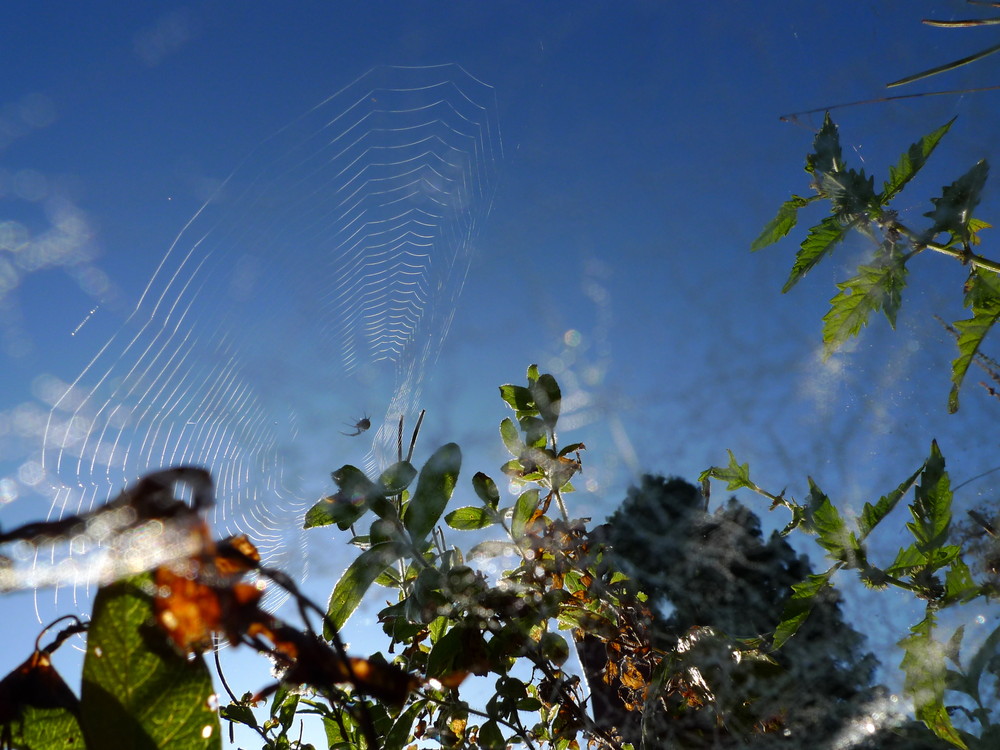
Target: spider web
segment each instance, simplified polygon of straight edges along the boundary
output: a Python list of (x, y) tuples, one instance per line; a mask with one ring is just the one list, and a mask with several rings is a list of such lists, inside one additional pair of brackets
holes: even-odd
[[(42, 435), (39, 488), (51, 498), (49, 518), (60, 518), (98, 506), (147, 471), (183, 464), (203, 465), (214, 473), (218, 501), (214, 520), (217, 533), (248, 533), (267, 563), (303, 578), (308, 566), (301, 528), (304, 511), (331, 488), (327, 475), (338, 466), (344, 420), (378, 404), (383, 416), (372, 416), (372, 431), (352, 440), (371, 443), (365, 462), (370, 470), (394, 460), (397, 425), (402, 414), (411, 425), (420, 400), (420, 385), (449, 328), (478, 230), (491, 205), (496, 165), (501, 153), (493, 90), (455, 64), (417, 68), (381, 67), (371, 70), (260, 144), (230, 175), (171, 243), (122, 328), (99, 346), (81, 373), (54, 393)], [(35, 557), (35, 566), (66, 568), (67, 560)], [(59, 579), (76, 584), (88, 578), (73, 568)]]

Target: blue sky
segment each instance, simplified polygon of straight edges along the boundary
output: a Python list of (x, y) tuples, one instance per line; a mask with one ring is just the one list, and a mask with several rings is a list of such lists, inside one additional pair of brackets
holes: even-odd
[[(817, 356), (825, 304), (865, 251), (861, 242), (849, 246), (786, 295), (779, 295), (793, 252), (793, 242), (751, 256), (748, 245), (790, 192), (807, 189), (801, 165), (813, 137), (809, 129), (778, 121), (781, 114), (882, 95), (884, 82), (986, 47), (991, 31), (949, 32), (922, 27), (919, 18), (967, 14), (960, 2), (806, 3), (771, 0), (765, 3), (463, 3), (129, 4), (11, 3), (0, 12), (8, 36), (1, 52), (0, 113), (7, 139), (0, 144), (0, 220), (36, 243), (59, 226), (77, 239), (71, 263), (20, 272), (4, 297), (0, 477), (7, 479), (3, 525), (49, 513), (49, 501), (24, 482), (23, 466), (36, 460), (47, 387), (73, 381), (122, 325), (175, 238), (217, 186), (242, 163), (241, 179), (265, 174), (251, 153), (273, 133), (378, 65), (457, 65), (492, 88), (503, 153), (492, 161), (493, 197), (469, 207), (482, 218), (470, 246), (465, 284), (450, 282), (442, 309), (454, 315), (449, 333), (422, 331), (435, 353), (423, 379), (424, 450), (453, 439), (466, 448), (467, 477), (481, 469), (498, 476), (503, 453), (495, 426), (506, 413), (495, 386), (520, 381), (532, 361), (555, 373), (577, 405), (567, 416), (564, 440), (585, 442), (586, 492), (576, 498), (578, 514), (601, 518), (613, 510), (636, 469), (692, 478), (731, 448), (767, 486), (801, 494), (808, 473), (832, 496), (857, 506), (909, 475), (937, 436), (957, 482), (991, 468), (997, 451), (991, 400), (971, 381), (958, 416), (944, 414), (951, 345), (930, 315), (957, 320), (963, 271), (938, 258), (918, 258), (896, 335), (879, 319), (848, 352), (822, 364)], [(302, 278), (321, 251), (301, 244), (254, 289), (253, 322), (242, 328), (231, 352), (270, 415), (284, 388), (314, 408), (300, 431), (281, 425), (277, 455), (312, 472), (296, 485), (309, 498), (330, 489), (326, 471), (362, 459), (370, 443), (339, 436), (343, 423), (366, 413), (382, 419), (392, 396), (384, 380), (363, 389), (307, 344), (319, 335)], [(923, 176), (908, 189), (914, 217), (923, 212), (926, 198), (984, 156), (995, 162), (995, 93), (897, 102), (835, 111), (848, 155), (880, 178), (906, 145), (958, 114), (959, 120)], [(312, 562), (314, 590), (325, 591), (350, 557), (338, 539)], [(990, 60), (927, 84), (923, 90), (987, 84), (997, 62)], [(28, 596), (21, 594), (27, 625), (5, 617), (0, 633), (27, 648), (35, 628)], [(967, 487), (958, 507), (996, 496), (996, 477)], [(196, 307), (187, 323), (205, 342), (219, 323)], [(267, 378), (249, 364), (282, 360), (289, 371)], [(225, 310), (224, 294), (202, 289), (205, 310)], [(997, 191), (988, 186), (980, 214), (995, 217)], [(316, 368), (297, 381), (291, 349)], [(210, 209), (220, 222), (239, 222), (223, 202)], [(263, 240), (295, 234), (278, 225)]]

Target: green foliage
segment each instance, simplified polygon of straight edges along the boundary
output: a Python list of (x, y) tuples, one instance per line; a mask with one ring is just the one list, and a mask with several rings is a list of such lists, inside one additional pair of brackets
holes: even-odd
[[(833, 502), (810, 480), (809, 501), (804, 505), (782, 495), (784, 506), (800, 510), (804, 520), (798, 527), (815, 534), (818, 543), (836, 563), (826, 573), (808, 576), (792, 587), (794, 593), (787, 604), (774, 634), (774, 648), (784, 648), (808, 620), (820, 595), (831, 588), (836, 572), (855, 568), (862, 583), (877, 590), (892, 587), (905, 591), (926, 603), (924, 616), (899, 643), (903, 653), (904, 690), (913, 701), (915, 715), (938, 737), (960, 748), (968, 747), (969, 737), (957, 730), (953, 722), (954, 707), (945, 703), (947, 692), (962, 693), (981, 707), (977, 716), (985, 737), (995, 731), (984, 708), (980, 693), (984, 657), (974, 656), (974, 667), (963, 673), (959, 659), (960, 631), (949, 642), (934, 635), (940, 611), (965, 604), (993, 591), (993, 582), (977, 583), (962, 556), (962, 546), (950, 542), (953, 497), (945, 460), (936, 442), (932, 442), (928, 457), (922, 466), (874, 504), (866, 502), (853, 531)], [(914, 496), (908, 507), (912, 521), (904, 523), (913, 541), (899, 549), (893, 562), (881, 567), (869, 560), (865, 543), (912, 488)], [(991, 636), (984, 648), (992, 655), (1000, 638)], [(731, 470), (709, 469), (705, 475), (722, 478)], [(954, 660), (960, 669), (949, 677), (946, 660)], [(775, 496), (754, 486), (754, 490), (770, 499)], [(737, 463), (730, 453), (730, 467)]]
[(218, 714), (212, 709), (214, 690), (211, 676), (202, 658), (190, 661), (173, 650), (161, 633), (149, 630), (148, 623), (152, 620), (151, 577), (145, 575), (102, 588), (96, 596), (88, 637), (81, 696), (81, 715), (87, 746), (146, 749), (169, 747), (202, 748), (221, 748), (221, 734)]
[(924, 214), (931, 222), (922, 231), (902, 224), (892, 202), (919, 172), (954, 123), (953, 119), (914, 142), (890, 169), (880, 193), (875, 191), (873, 177), (850, 167), (844, 159), (837, 128), (828, 113), (805, 162), (815, 194), (807, 199), (796, 195), (782, 205), (778, 213), (751, 245), (752, 252), (781, 240), (796, 225), (799, 209), (817, 200), (829, 201), (829, 214), (812, 227), (801, 242), (782, 292), (788, 292), (855, 230), (873, 242), (872, 260), (859, 264), (853, 276), (837, 284), (838, 292), (830, 301), (830, 309), (823, 318), (822, 339), (827, 357), (867, 326), (873, 313), (882, 312), (893, 328), (900, 309), (911, 260), (929, 250), (972, 266), (966, 289), (966, 305), (972, 308), (972, 319), (955, 323), (960, 356), (953, 363), (949, 410), (958, 409), (958, 393), (967, 370), (986, 335), (1000, 316), (1000, 284), (995, 283), (1000, 264), (971, 251), (980, 241), (979, 232), (990, 225), (974, 217), (988, 174), (988, 164), (983, 159), (929, 201), (934, 208)]

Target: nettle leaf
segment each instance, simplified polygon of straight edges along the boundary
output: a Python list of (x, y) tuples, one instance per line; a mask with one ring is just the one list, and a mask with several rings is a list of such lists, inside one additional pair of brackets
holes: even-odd
[(954, 413), (959, 407), (958, 393), (970, 365), (980, 348), (984, 338), (1000, 317), (1000, 276), (993, 272), (982, 269), (975, 269), (970, 275), (967, 285), (966, 303), (972, 306), (972, 319), (955, 322), (954, 326), (958, 333), (957, 343), (960, 355), (952, 362), (952, 386), (949, 398), (949, 412)]
[(753, 252), (772, 245), (784, 237), (796, 226), (798, 219), (798, 210), (812, 202), (821, 199), (819, 195), (807, 197), (794, 195), (780, 207), (776, 216), (764, 228), (751, 245), (750, 250)]
[(860, 540), (864, 540), (879, 523), (893, 510), (900, 500), (911, 488), (924, 468), (924, 463), (915, 472), (890, 493), (881, 497), (874, 507), (866, 502), (858, 521)]
[(932, 612), (928, 612), (925, 619), (910, 629), (911, 634), (898, 643), (905, 653), (900, 666), (904, 673), (904, 693), (913, 700), (916, 717), (924, 722), (927, 727), (938, 736), (961, 748), (967, 747), (954, 727), (943, 702), (947, 676), (946, 645), (933, 637), (935, 618)]
[(731, 450), (727, 450), (729, 461), (728, 467), (712, 467), (703, 472), (698, 479), (703, 483), (709, 479), (714, 479), (727, 482), (727, 491), (734, 491), (744, 487), (753, 489), (754, 485), (749, 479), (749, 463), (739, 464)]
[(893, 329), (901, 302), (901, 293), (906, 283), (907, 270), (901, 257), (880, 266), (859, 266), (857, 276), (836, 286), (841, 290), (831, 301), (831, 308), (823, 319), (824, 356), (828, 357), (851, 337), (856, 336), (867, 323), (872, 312), (883, 311)]
[(854, 547), (852, 535), (836, 508), (828, 498), (813, 481), (809, 478), (811, 513), (811, 524), (817, 535), (819, 544), (827, 550), (831, 558), (838, 561), (844, 561), (853, 556)]
[(844, 220), (848, 220), (858, 214), (877, 208), (877, 202), (874, 186), (874, 177), (866, 176), (863, 170), (859, 172), (852, 169), (843, 171), (824, 173), (820, 181), (820, 192), (831, 201), (834, 210), (834, 214)]
[(883, 190), (878, 200), (883, 205), (888, 204), (919, 171), (924, 165), (935, 148), (957, 118), (951, 120), (914, 143), (908, 149), (900, 158), (896, 166), (891, 166), (889, 180), (884, 183)]
[(837, 566), (821, 574), (812, 574), (803, 581), (792, 585), (793, 594), (785, 605), (780, 622), (775, 631), (774, 638), (774, 650), (780, 649), (797, 631), (805, 621), (815, 604), (817, 596), (830, 585), (830, 580)]
[(854, 226), (855, 222), (844, 224), (835, 216), (828, 216), (817, 225), (811, 228), (807, 237), (801, 244), (789, 277), (782, 289), (783, 294), (787, 292), (833, 249), (835, 245), (842, 241)]
[(456, 443), (448, 443), (437, 450), (428, 460), (421, 470), (413, 497), (405, 509), (402, 521), (415, 541), (423, 540), (438, 522), (456, 486), (461, 464), (461, 450)]
[(892, 564), (885, 570), (888, 574), (894, 576), (907, 575), (918, 569), (926, 567), (928, 563), (928, 556), (915, 545), (911, 545), (905, 548), (901, 548)]
[(920, 476), (920, 481), (915, 490), (915, 498), (910, 507), (914, 522), (906, 524), (912, 533), (920, 550), (927, 553), (942, 546), (946, 540), (951, 518), (952, 493), (950, 489), (950, 480), (945, 468), (945, 461), (937, 445), (936, 441), (932, 441), (931, 452)]
[[(351, 564), (337, 582), (331, 595), (327, 611), (328, 617), (334, 627), (339, 630), (358, 607), (365, 593), (380, 575), (404, 555), (404, 547), (397, 542), (384, 541), (374, 545), (360, 554)], [(332, 638), (333, 634), (326, 625), (323, 632), (327, 638)]]
[(462, 530), (474, 530), (484, 528), (494, 523), (493, 516), (487, 508), (476, 506), (467, 506), (456, 509), (445, 516), (445, 521), (447, 525), (455, 529)]
[(498, 505), (500, 497), (496, 484), (489, 476), (482, 472), (477, 472), (473, 477), (472, 481), (474, 490), (485, 505), (495, 510)]
[(840, 147), (838, 129), (827, 112), (822, 126), (814, 138), (813, 152), (807, 156), (805, 170), (811, 174), (834, 172), (843, 168), (842, 152)]
[(148, 629), (153, 617), (152, 597), (147, 593), (153, 586), (151, 575), (146, 574), (100, 588), (96, 596), (87, 641), (81, 697), (81, 721), (88, 748), (222, 748), (219, 718), (213, 707), (215, 693), (211, 675), (203, 658), (189, 660), (175, 651), (159, 631)]
[(988, 164), (985, 159), (979, 161), (965, 174), (949, 186), (943, 187), (941, 198), (931, 198), (935, 210), (923, 214), (934, 221), (927, 234), (930, 239), (940, 232), (948, 232), (964, 242), (968, 242), (970, 238), (969, 222), (973, 219), (972, 213), (981, 200), (981, 195), (988, 173)]
[(954, 559), (945, 576), (945, 594), (944, 601), (945, 605), (957, 603), (965, 603), (974, 599), (980, 594), (980, 588), (973, 580), (968, 566), (960, 559)]

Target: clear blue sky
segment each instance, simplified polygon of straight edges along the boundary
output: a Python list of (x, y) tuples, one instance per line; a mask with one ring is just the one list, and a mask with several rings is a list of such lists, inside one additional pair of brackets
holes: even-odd
[[(520, 381), (532, 361), (557, 374), (568, 396), (565, 440), (586, 442), (584, 485), (575, 511), (600, 519), (615, 508), (636, 470), (693, 477), (732, 450), (770, 487), (801, 495), (807, 472), (832, 496), (858, 506), (910, 474), (937, 436), (957, 482), (991, 468), (996, 455), (995, 405), (972, 381), (958, 416), (944, 414), (951, 347), (930, 313), (956, 320), (963, 271), (933, 257), (916, 264), (896, 335), (878, 319), (851, 351), (823, 365), (816, 356), (825, 304), (865, 249), (851, 244), (787, 295), (779, 295), (793, 252), (793, 242), (751, 256), (748, 245), (790, 192), (806, 190), (802, 161), (813, 137), (809, 129), (779, 122), (780, 114), (882, 95), (885, 82), (988, 46), (992, 31), (949, 32), (921, 27), (919, 18), (968, 13), (962, 2), (807, 3), (770, 0), (762, 3), (254, 3), (7, 3), (0, 12), (5, 38), (0, 54), (0, 235), (66, 251), (40, 267), (0, 249), (0, 472), (4, 526), (50, 512), (44, 487), (59, 483), (93, 499), (129, 472), (40, 458), (53, 389), (80, 378), (81, 394), (100, 384), (101, 403), (144, 404), (140, 393), (125, 394), (122, 327), (163, 259), (178, 233), (234, 169), (240, 185), (259, 183), (268, 205), (221, 201), (208, 208), (205, 228), (261, 220), (261, 234), (219, 240), (212, 255), (223, 270), (209, 272), (184, 323), (191, 347), (174, 340), (168, 353), (195, 352), (183, 367), (206, 379), (220, 361), (219, 336), (227, 333), (225, 356), (259, 400), (261, 421), (222, 444), (252, 452), (260, 435), (287, 473), (276, 479), (286, 496), (305, 501), (331, 489), (326, 471), (364, 458), (368, 436), (342, 438), (343, 423), (368, 413), (379, 426), (391, 405), (391, 373), (362, 383), (326, 345), (317, 303), (331, 287), (327, 252), (279, 210), (284, 188), (268, 190), (274, 164), (255, 151), (268, 137), (374, 67), (456, 64), (487, 87), (474, 87), (500, 123), (494, 158), (482, 158), (492, 175), (492, 197), (472, 196), (466, 214), (476, 216), (464, 284), (450, 277), (428, 299), (451, 324), (419, 332), (430, 355), (417, 406), (428, 409), (418, 458), (450, 439), (466, 448), (466, 478), (480, 469), (497, 476), (504, 457), (495, 426), (505, 414), (495, 386)], [(835, 112), (849, 157), (880, 178), (904, 146), (957, 114), (958, 121), (924, 176), (911, 187), (914, 216), (928, 209), (921, 201), (984, 156), (996, 163), (996, 93), (877, 104)], [(266, 269), (233, 306), (218, 279), (246, 253), (265, 259)], [(316, 592), (326, 590), (349, 559), (349, 549), (336, 539), (310, 562)], [(28, 596), (19, 594), (27, 625), (7, 616), (0, 627), (13, 666), (36, 630)], [(141, 435), (173, 446), (170, 425), (138, 410), (129, 456), (141, 455)], [(924, 88), (984, 85), (999, 63), (989, 60)], [(968, 486), (959, 508), (996, 496), (996, 478)], [(261, 473), (244, 479), (264, 504), (276, 488)], [(275, 531), (279, 553), (299, 549), (291, 522)], [(988, 186), (980, 215), (996, 217), (997, 191)], [(321, 212), (325, 199), (300, 188), (303, 205)], [(211, 466), (219, 475), (233, 470), (223, 450)], [(203, 225), (197, 221), (178, 246), (191, 247)], [(63, 612), (58, 607), (42, 592), (43, 612)], [(298, 403), (296, 422), (282, 406)]]

